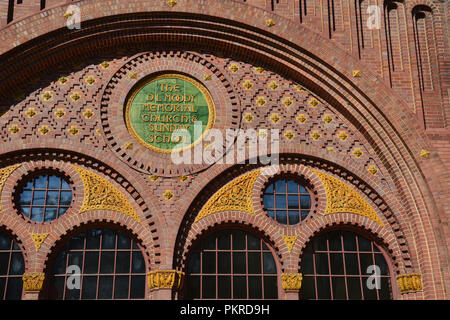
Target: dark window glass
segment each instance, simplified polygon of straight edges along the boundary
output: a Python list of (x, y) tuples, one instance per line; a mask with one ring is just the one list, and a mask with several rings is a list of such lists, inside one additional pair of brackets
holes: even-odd
[[(75, 300), (82, 299), (145, 299), (145, 282), (146, 275), (144, 258), (138, 245), (124, 234), (119, 231), (111, 229), (92, 229), (76, 235), (69, 240), (60, 251), (54, 260), (49, 288), (49, 299), (56, 299)], [(68, 288), (66, 284), (69, 275), (66, 271), (66, 266), (75, 265), (81, 269), (81, 286), (80, 290)]]
[(23, 282), (22, 277), (25, 270), (24, 258), (20, 249), (10, 237), (4, 234), (0, 233), (0, 300), (20, 300), (22, 296), (22, 290)]
[[(276, 299), (278, 295), (276, 269), (275, 261), (269, 248), (261, 239), (241, 230), (226, 230), (214, 233), (206, 237), (194, 246), (187, 262), (187, 274), (184, 289), (184, 296), (188, 299)], [(264, 276), (265, 274), (274, 276)]]
[[(301, 289), (301, 299), (362, 299), (366, 300), (373, 299), (391, 299), (390, 277), (387, 263), (382, 253), (375, 243), (359, 235), (346, 231), (333, 231), (315, 238), (308, 244), (301, 260), (301, 269), (303, 276), (303, 281)], [(367, 268), (374, 264), (380, 267), (381, 288), (370, 289), (366, 281), (373, 272), (367, 273)]]
[(54, 175), (39, 175), (41, 176), (28, 178), (24, 183), (19, 195), (19, 212), (26, 217), (36, 222), (49, 222), (54, 220), (63, 215), (67, 210), (71, 204), (72, 200), (72, 191), (68, 183), (61, 177)]
[(311, 208), (311, 199), (308, 191), (304, 187), (294, 180), (290, 180), (280, 179), (269, 185), (265, 190), (263, 196), (263, 203), (264, 207), (267, 211), (267, 215), (281, 224), (292, 225), (298, 224), (298, 223), (306, 218)]

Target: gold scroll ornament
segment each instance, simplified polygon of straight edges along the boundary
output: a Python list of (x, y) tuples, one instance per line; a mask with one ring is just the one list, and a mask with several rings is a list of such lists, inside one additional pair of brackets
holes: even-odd
[(207, 202), (196, 217), (195, 222), (196, 222), (210, 215), (218, 212), (231, 210), (247, 212), (247, 213), (254, 214), (254, 210), (251, 196), (253, 187), (256, 180), (260, 174), (260, 170), (255, 170), (241, 176), (233, 180), (218, 190)]
[(421, 274), (417, 273), (413, 273), (409, 274), (399, 275), (397, 277), (397, 282), (400, 292), (403, 293), (414, 292), (419, 291), (423, 289), (421, 278)]
[(374, 221), (384, 227), (384, 225), (372, 207), (354, 190), (346, 184), (333, 177), (332, 176), (317, 170), (311, 170), (318, 176), (325, 188), (327, 200), (326, 207), (324, 215), (336, 213), (352, 213), (360, 215)]
[(21, 164), (18, 164), (10, 166), (0, 169), (0, 212), (2, 211), (1, 200), (1, 194), (5, 183), (7, 179), (13, 172), (15, 170), (19, 167), (21, 166)]
[(80, 167), (74, 166), (73, 167), (79, 174), (83, 182), (84, 188), (84, 197), (82, 206), (79, 212), (82, 213), (92, 210), (110, 210), (122, 213), (141, 223), (141, 222), (137, 214), (129, 202), (121, 192), (109, 182), (105, 179), (92, 172)]

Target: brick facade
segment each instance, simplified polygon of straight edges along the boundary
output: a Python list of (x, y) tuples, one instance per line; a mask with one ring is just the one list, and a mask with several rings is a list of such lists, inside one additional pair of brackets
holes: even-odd
[[(393, 297), (397, 299), (447, 299), (450, 288), (448, 282), (450, 233), (448, 227), (450, 204), (450, 92), (448, 38), (449, 2), (408, 0), (404, 2), (357, 1), (287, 0), (210, 1), (179, 0), (172, 6), (165, 0), (112, 1), (102, 0), (68, 1), (24, 1), (11, 7), (8, 0), (0, 0), (0, 169), (20, 164), (0, 185), (0, 228), (15, 239), (24, 253), (26, 272), (47, 272), (56, 251), (77, 230), (94, 226), (111, 226), (123, 229), (143, 246), (147, 270), (185, 270), (190, 248), (204, 234), (221, 226), (239, 226), (255, 232), (271, 244), (280, 274), (300, 272), (302, 252), (313, 237), (327, 230), (343, 228), (361, 233), (384, 247), (391, 267)], [(260, 176), (253, 187), (251, 198), (255, 214), (232, 210), (215, 213), (195, 223), (198, 212), (218, 190), (234, 179), (263, 166), (256, 164), (173, 165), (169, 155), (150, 151), (132, 139), (122, 115), (128, 94), (137, 83), (154, 73), (164, 71), (180, 72), (198, 79), (211, 93), (216, 109), (215, 127), (223, 132), (227, 129), (280, 129), (280, 169), (274, 174), (295, 174), (303, 179), (314, 195), (311, 217), (296, 226), (282, 226), (265, 215), (261, 197), (269, 178)], [(74, 190), (74, 202), (66, 214), (53, 222), (41, 224), (29, 221), (20, 215), (14, 202), (18, 184), (25, 175), (40, 170), (56, 170), (68, 178)], [(73, 164), (86, 169), (105, 179), (124, 195), (141, 222), (114, 211), (94, 210), (80, 214), (85, 188)], [(314, 169), (324, 172), (353, 188), (374, 210), (383, 226), (363, 216), (350, 213), (325, 214), (326, 192)], [(423, 290), (401, 294), (395, 280), (395, 275), (421, 273)], [(69, 4), (77, 4), (81, 11), (81, 29), (68, 30), (64, 15)], [(381, 5), (381, 29), (367, 29), (369, 5)], [(147, 298), (160, 299), (177, 298), (176, 291), (148, 291)], [(49, 233), (39, 250), (35, 249), (30, 233)], [(281, 235), (298, 236), (291, 252)], [(297, 298), (281, 290), (280, 299)], [(37, 295), (26, 292), (24, 298), (35, 299)], [(167, 190), (173, 194), (173, 198), (164, 197)]]

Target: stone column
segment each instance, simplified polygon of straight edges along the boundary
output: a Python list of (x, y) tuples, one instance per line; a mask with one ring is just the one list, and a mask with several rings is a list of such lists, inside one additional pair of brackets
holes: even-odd
[(184, 273), (179, 271), (173, 270), (158, 270), (147, 273), (148, 285), (150, 292), (149, 299), (154, 300), (172, 300), (172, 293), (177, 292), (181, 289), (183, 284), (184, 278)]
[(285, 296), (284, 294), (284, 299), (289, 300), (298, 300), (299, 298), (299, 292), (301, 287), (302, 281), (302, 274), (300, 273), (282, 273), (281, 276), (282, 283), (282, 287), (284, 290)]
[(24, 292), (23, 296), (23, 300), (38, 300), (41, 289), (42, 291), (43, 283), (45, 278), (45, 274), (43, 273), (39, 273), (35, 272), (33, 273), (24, 273), (23, 278), (22, 276), (23, 282), (23, 288)]

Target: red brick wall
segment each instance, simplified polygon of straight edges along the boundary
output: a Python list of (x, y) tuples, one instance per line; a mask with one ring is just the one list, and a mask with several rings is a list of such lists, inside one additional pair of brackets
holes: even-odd
[[(384, 30), (366, 30), (364, 18), (362, 32), (357, 33), (354, 1), (336, 1), (334, 25), (330, 32), (326, 1), (306, 1), (307, 12), (300, 9), (298, 1), (274, 1), (274, 15), (270, 1), (215, 1), (213, 5), (203, 6), (197, 0), (180, 0), (172, 9), (165, 1), (129, 0), (127, 9), (118, 1), (80, 1), (83, 29), (70, 31), (63, 27), (66, 5), (49, 9), (46, 15), (32, 15), (39, 10), (30, 7), (0, 30), (0, 109), (9, 111), (0, 118), (0, 169), (16, 162), (25, 164), (7, 180), (1, 199), (3, 210), (0, 223), (12, 232), (27, 251), (27, 271), (43, 271), (46, 267), (46, 260), (59, 240), (82, 223), (115, 223), (129, 229), (145, 246), (150, 270), (182, 268), (191, 242), (217, 223), (238, 223), (260, 230), (274, 246), (283, 270), (297, 272), (302, 250), (314, 234), (333, 225), (350, 225), (383, 243), (393, 260), (393, 274), (418, 272), (423, 274), (424, 291), (400, 296), (394, 287), (396, 298), (445, 298), (448, 294), (448, 247), (450, 239), (447, 223), (450, 201), (448, 107), (448, 56), (444, 5), (438, 1), (426, 4), (433, 12), (424, 9), (417, 28), (413, 27), (412, 9), (422, 3), (408, 1), (388, 11), (389, 33)], [(357, 189), (376, 210), (386, 227), (382, 228), (360, 216), (344, 214), (316, 218), (294, 230), (284, 230), (262, 214), (253, 216), (240, 212), (222, 212), (192, 226), (193, 219), (207, 199), (224, 184), (254, 167), (218, 165), (209, 168), (192, 166), (170, 167), (163, 156), (150, 152), (136, 143), (131, 151), (122, 146), (131, 139), (120, 117), (120, 109), (127, 93), (136, 82), (155, 71), (168, 68), (191, 74), (201, 81), (204, 74), (212, 74), (212, 80), (204, 82), (213, 95), (221, 128), (279, 128), (281, 132), (281, 150), (286, 170), (307, 173), (312, 167), (326, 171)], [(51, 226), (41, 226), (22, 220), (12, 204), (12, 196), (21, 175), (40, 167), (67, 168), (69, 163), (81, 165), (109, 180), (128, 198), (144, 223), (140, 225), (113, 212), (70, 213)], [(294, 247), (294, 257), (288, 254), (279, 234), (298, 232), (301, 239)], [(39, 252), (35, 254), (29, 232), (53, 231)], [(156, 11), (180, 11), (183, 15), (153, 15), (149, 7)], [(124, 13), (123, 23), (101, 18)], [(259, 108), (254, 99), (263, 95), (268, 102)], [(296, 120), (297, 114), (306, 114), (307, 120), (303, 125)], [(421, 149), (431, 150), (430, 159), (420, 157)], [(360, 159), (351, 154), (356, 147), (364, 151)], [(33, 107), (38, 113), (30, 119), (25, 112)], [(289, 96), (295, 103), (287, 108), (282, 102)], [(168, 189), (175, 197), (167, 201), (162, 195)], [(289, 129), (295, 137), (290, 141), (282, 135)], [(75, 102), (69, 96), (74, 92), (80, 93), (81, 99)], [(343, 141), (336, 136), (345, 130), (349, 138)], [(315, 109), (309, 103), (313, 97), (321, 102)], [(67, 131), (72, 125), (80, 130), (75, 136)], [(89, 108), (95, 115), (88, 119), (82, 114)], [(45, 136), (39, 130), (44, 124), (51, 130)], [(91, 75), (97, 80), (91, 86), (84, 80)], [(376, 176), (367, 172), (370, 165), (378, 169)], [(366, 18), (367, 3), (362, 2), (361, 13)], [(47, 90), (52, 94), (48, 102), (41, 97)], [(316, 141), (310, 136), (314, 130), (322, 135)], [(242, 84), (248, 80), (254, 85), (247, 91)], [(270, 119), (275, 112), (282, 119), (275, 123)], [(249, 123), (241, 117), (248, 113), (254, 117)], [(0, 7), (3, 18), (7, 2), (1, 1)], [(276, 24), (269, 28), (265, 21), (271, 17)], [(16, 124), (21, 130), (13, 135), (10, 128)], [(64, 109), (64, 117), (55, 116), (57, 109)], [(322, 120), (328, 114), (334, 119), (328, 124)], [(353, 70), (361, 70), (361, 77), (352, 77)], [(279, 86), (274, 90), (268, 86), (273, 80)], [(135, 80), (129, 78), (130, 71), (138, 73)], [(99, 64), (104, 60), (110, 64), (106, 69)], [(98, 10), (107, 2), (109, 11)], [(229, 70), (232, 63), (240, 68), (236, 71)], [(262, 67), (266, 70), (259, 74), (254, 67)], [(160, 23), (171, 26), (161, 31)], [(180, 181), (181, 174), (190, 176), (184, 181)], [(148, 12), (145, 17), (132, 12)], [(76, 174), (68, 169), (76, 182)], [(68, 80), (61, 84), (60, 77)]]

